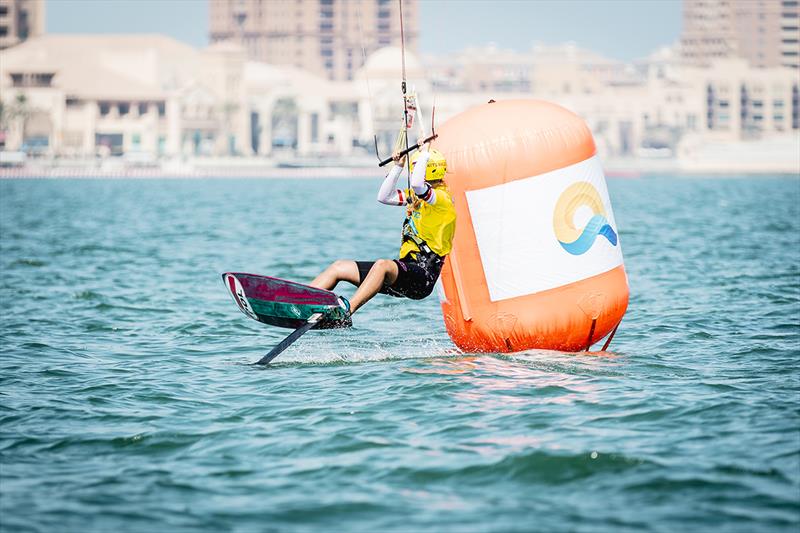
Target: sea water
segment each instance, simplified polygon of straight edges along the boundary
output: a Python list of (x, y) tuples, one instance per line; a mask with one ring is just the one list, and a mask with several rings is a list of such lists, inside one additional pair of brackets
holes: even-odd
[(418, 302), (379, 296), (356, 315), (352, 330), (308, 333), (267, 368), (249, 366), (289, 332), (257, 323), (240, 313), (223, 287), (220, 273), (239, 270), (307, 282), (335, 258), (393, 258), (398, 247), (403, 210), (375, 203), (376, 183), (366, 180), (0, 180), (0, 346), (0, 530), (29, 531), (797, 531), (800, 521), (800, 183), (797, 178), (649, 178), (611, 181), (609, 186), (631, 288), (630, 307), (607, 355), (533, 351), (510, 355), (460, 353), (447, 337), (436, 297)]

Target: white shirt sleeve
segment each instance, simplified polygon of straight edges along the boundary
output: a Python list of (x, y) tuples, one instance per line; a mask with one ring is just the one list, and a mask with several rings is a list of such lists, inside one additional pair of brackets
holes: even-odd
[(415, 163), (411, 178), (411, 186), (415, 193), (419, 198), (432, 205), (436, 203), (436, 196), (435, 191), (425, 180), (427, 165), (430, 155), (429, 151), (421, 151)]
[(396, 185), (399, 177), (402, 172), (403, 168), (402, 166), (395, 164), (391, 169), (384, 180), (377, 195), (378, 202), (388, 205), (395, 205), (397, 206), (405, 204), (405, 196), (402, 190), (397, 189)]

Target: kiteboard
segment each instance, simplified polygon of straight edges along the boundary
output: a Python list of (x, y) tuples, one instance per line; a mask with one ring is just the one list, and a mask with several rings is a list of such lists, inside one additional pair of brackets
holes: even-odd
[(228, 272), (222, 275), (225, 286), (239, 309), (250, 318), (269, 325), (295, 330), (256, 364), (267, 364), (306, 332), (312, 329), (324, 329), (350, 326), (349, 317), (346, 317), (335, 293), (300, 283), (267, 276), (246, 273)]

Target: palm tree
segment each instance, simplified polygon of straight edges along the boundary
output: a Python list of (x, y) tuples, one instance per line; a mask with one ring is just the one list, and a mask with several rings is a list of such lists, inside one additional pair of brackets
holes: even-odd
[(15, 123), (19, 125), (23, 143), (26, 136), (27, 123), (32, 113), (27, 97), (24, 93), (17, 93), (13, 102), (8, 106), (4, 102), (0, 101), (0, 131), (6, 131), (12, 127)]

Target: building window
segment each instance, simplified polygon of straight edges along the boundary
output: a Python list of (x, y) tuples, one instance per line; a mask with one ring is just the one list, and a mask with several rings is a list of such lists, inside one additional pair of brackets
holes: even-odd
[(315, 143), (318, 142), (319, 132), (319, 117), (318, 113), (311, 113), (310, 117), (311, 123), (311, 142)]
[(52, 80), (55, 74), (53, 73), (11, 73), (12, 83), (13, 87), (50, 87), (52, 84)]
[(148, 104), (146, 103), (139, 103), (138, 106), (138, 111), (140, 116), (143, 115), (147, 114), (148, 110)]
[(157, 105), (158, 113), (159, 117), (164, 117), (165, 115), (165, 103), (163, 102), (158, 102)]
[(30, 25), (28, 19), (28, 12), (24, 10), (18, 11), (18, 25), (17, 23), (19, 39), (26, 40), (29, 35)]
[(119, 103), (118, 104), (118, 111), (120, 116), (124, 116), (128, 114), (130, 110), (130, 104), (125, 102), (121, 102)]
[(99, 102), (98, 106), (99, 108), (99, 112), (101, 116), (106, 116), (109, 114), (111, 105), (107, 102)]
[(707, 104), (707, 129), (712, 130), (715, 128), (714, 112), (715, 94), (714, 89), (711, 84), (707, 84), (707, 98), (706, 102)]
[(329, 102), (329, 114), (334, 117), (341, 116), (353, 116), (357, 115), (358, 111), (358, 102), (337, 101)]
[(105, 147), (111, 155), (118, 156), (123, 154), (123, 135), (119, 133), (95, 133), (95, 147)]
[(52, 83), (52, 80), (54, 76), (54, 73), (38, 73), (33, 75), (33, 83), (35, 87), (50, 87)]

